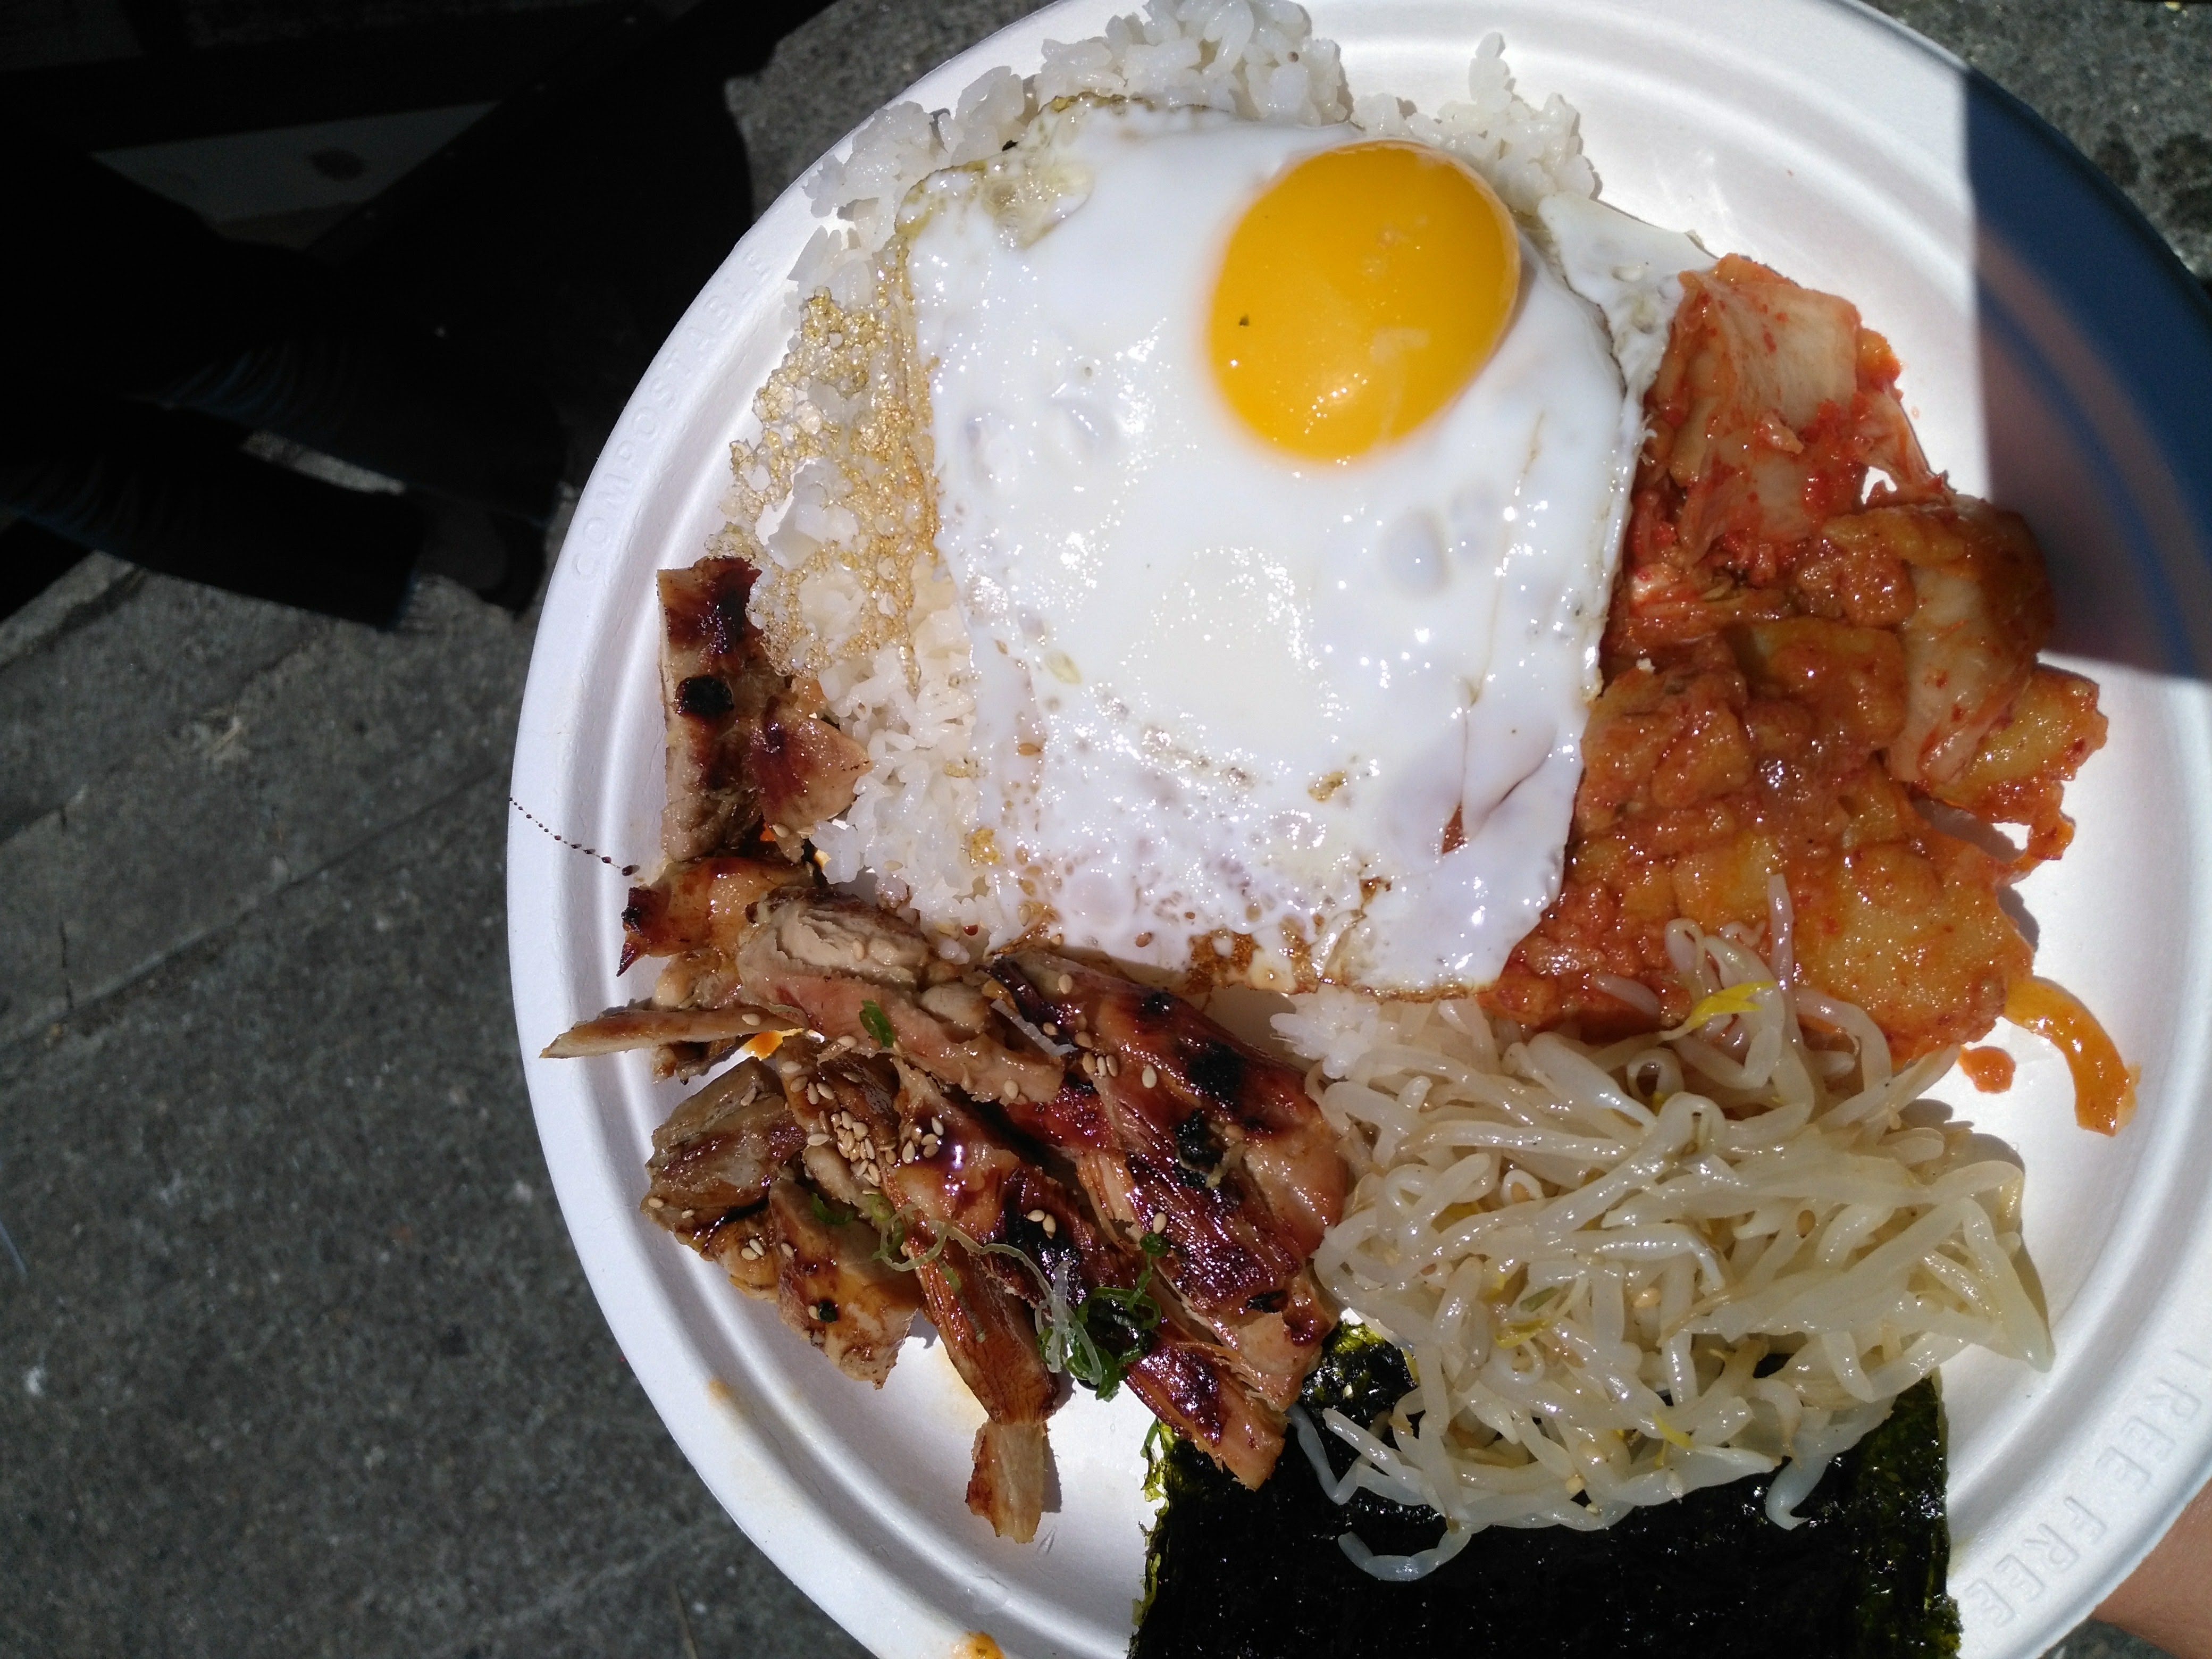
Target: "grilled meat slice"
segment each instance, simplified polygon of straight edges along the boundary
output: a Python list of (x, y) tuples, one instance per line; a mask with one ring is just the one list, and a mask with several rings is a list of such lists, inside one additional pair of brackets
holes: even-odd
[[(1160, 1315), (1142, 1354), (1132, 1362), (1122, 1379), (1158, 1420), (1184, 1437), (1248, 1486), (1257, 1488), (1272, 1471), (1283, 1442), (1285, 1418), (1255, 1378), (1243, 1355), (1202, 1327), (1160, 1272), (1146, 1279), (1146, 1257), (1122, 1244), (1114, 1231), (1083, 1215), (1069, 1189), (1030, 1166), (1006, 1187), (1006, 1238), (1036, 1257), (1048, 1273), (1063, 1273), (1083, 1301), (1102, 1287), (1127, 1291), (1143, 1285)], [(1152, 1264), (1173, 1272), (1171, 1254)]]
[(1035, 1111), (1011, 1109), (1021, 1126), (1056, 1141), (1073, 1157), (1085, 1189), (1105, 1219), (1134, 1234), (1153, 1230), (1165, 1236), (1163, 1277), (1195, 1317), (1224, 1345), (1264, 1401), (1279, 1412), (1292, 1403), (1334, 1321), (1304, 1264), (1342, 1208), (1346, 1174), (1332, 1133), (1307, 1096), (1300, 1074), (1241, 1044), (1182, 999), (1041, 951), (1002, 958), (993, 970), (1032, 1024), (1070, 1035), (1087, 1061), (1067, 1075), (1059, 1097)]
[[(1094, 1221), (1076, 1194), (981, 1114), (940, 1090), (915, 1067), (902, 1065), (902, 1155), (886, 1189), (923, 1245), (948, 1224), (977, 1243), (1012, 1244), (1036, 1265), (1036, 1273), (996, 1253), (985, 1254), (975, 1264), (1005, 1291), (1038, 1308), (1048, 1301), (1036, 1273), (1059, 1286), (1078, 1317), (1098, 1289), (1130, 1290), (1146, 1282), (1144, 1257)], [(1124, 1379), (1158, 1419), (1185, 1437), (1249, 1486), (1259, 1486), (1272, 1468), (1282, 1443), (1283, 1415), (1255, 1391), (1237, 1356), (1204, 1331), (1155, 1278), (1150, 1287), (1161, 1319)], [(985, 1446), (978, 1439), (978, 1480), (982, 1483)]]
[(793, 1110), (809, 1140), (802, 1156), (808, 1174), (824, 1192), (852, 1207), (864, 1207), (870, 1194), (883, 1194), (899, 1147), (898, 1075), (888, 1060), (852, 1054), (828, 1058), (803, 1077), (798, 1063), (788, 1061)]
[(564, 1032), (541, 1052), (544, 1058), (581, 1057), (675, 1044), (727, 1045), (756, 1036), (764, 1030), (788, 1032), (793, 1026), (788, 1017), (741, 1003), (705, 1007), (662, 1007), (650, 1004), (611, 1009)]
[(1057, 1382), (1044, 1365), (1029, 1305), (983, 1270), (981, 1258), (955, 1239), (947, 1238), (935, 1261), (918, 1263), (916, 1271), (930, 1317), (945, 1344), (947, 1354), (989, 1419), (975, 1438), (967, 1501), (969, 1510), (990, 1521), (997, 1534), (1027, 1543), (1035, 1534), (1046, 1492), (1048, 1455), (1045, 1421), (1058, 1402)]
[(720, 1264), (738, 1288), (757, 1297), (773, 1296), (775, 1285), (774, 1239), (765, 1200), (769, 1188), (804, 1137), (787, 1109), (777, 1082), (757, 1066), (744, 1064), (684, 1102), (653, 1134), (648, 1192), (641, 1206), (646, 1214), (706, 1258)]
[(743, 559), (710, 556), (687, 569), (662, 571), (658, 578), (664, 619), (662, 679), (667, 723), (666, 801), (663, 823), (663, 852), (678, 862), (743, 850), (765, 836), (787, 860), (799, 858), (804, 839), (823, 820), (845, 810), (869, 763), (866, 751), (822, 718), (820, 691), (810, 682), (794, 683), (775, 670), (745, 609), (757, 572)]
[(1045, 1420), (1058, 1401), (1058, 1384), (1043, 1363), (1029, 1306), (1039, 1290), (1015, 1264), (971, 1251), (951, 1230), (957, 1227), (980, 1243), (999, 1234), (1008, 1182), (1024, 1187), (1028, 1168), (916, 1070), (877, 1056), (830, 1060), (797, 1086), (794, 1099), (808, 1170), (823, 1188), (887, 1224), (885, 1233), (913, 1257), (914, 1277), (948, 1356), (989, 1418), (975, 1439), (968, 1504), (1001, 1535), (1025, 1542), (1035, 1535), (1048, 1480)]
[(769, 1300), (775, 1298), (780, 1261), (769, 1210), (765, 1202), (750, 1210), (732, 1212), (696, 1235), (693, 1245), (702, 1255), (721, 1266), (733, 1285), (753, 1300)]
[(1049, 953), (1026, 951), (1000, 960), (993, 970), (1028, 1018), (1067, 1033), (1077, 1047), (1113, 1064), (1086, 1067), (1121, 1147), (1178, 1174), (1172, 1183), (1186, 1191), (1218, 1191), (1234, 1176), (1244, 1189), (1248, 1211), (1265, 1215), (1300, 1260), (1310, 1255), (1341, 1213), (1346, 1176), (1333, 1133), (1306, 1092), (1302, 1074), (1239, 1042), (1183, 999)]
[(674, 957), (659, 977), (649, 1001), (612, 1008), (565, 1031), (541, 1052), (545, 1058), (569, 1058), (651, 1048), (655, 1077), (690, 1076), (726, 1059), (739, 1042), (766, 1030), (791, 1030), (796, 1023), (787, 1015), (744, 1003), (734, 964), (717, 940), (736, 942), (750, 907), (764, 894), (808, 878), (803, 870), (741, 858), (713, 858), (672, 866), (650, 884), (631, 888), (623, 914), (624, 943), (617, 972), (623, 972), (644, 955)]
[(763, 823), (758, 789), (744, 767), (750, 738), (773, 700), (785, 692), (786, 681), (767, 658), (763, 640), (744, 613), (757, 573), (751, 565), (735, 558), (708, 558), (686, 569), (661, 571), (658, 580), (663, 614), (662, 684), (666, 724), (666, 798), (663, 823), (663, 849), (670, 859), (683, 861), (740, 849), (755, 838)]
[(965, 1495), (968, 1509), (989, 1522), (998, 1535), (1024, 1543), (1033, 1540), (1049, 1484), (1050, 1456), (1046, 1425), (1042, 1420), (1004, 1419), (994, 1415), (978, 1430), (973, 1447), (971, 1476)]
[(842, 1220), (797, 1178), (809, 1131), (792, 1109), (781, 1079), (766, 1066), (749, 1060), (687, 1098), (654, 1133), (645, 1213), (704, 1256), (720, 1264), (738, 1288), (757, 1297), (773, 1297), (785, 1322), (826, 1353), (848, 1375), (880, 1386), (922, 1301), (912, 1278), (877, 1261), (878, 1236), (868, 1225)]
[(869, 1004), (880, 1012), (902, 1052), (938, 1079), (979, 1097), (1008, 1101), (1048, 1099), (1060, 1086), (1062, 1067), (1054, 1060), (1013, 1052), (995, 1030), (984, 998), (959, 982), (959, 969), (934, 957), (927, 941), (914, 926), (861, 900), (832, 892), (783, 889), (769, 895), (753, 908), (755, 921), (735, 956), (739, 981), (748, 996), (794, 1011), (823, 1033), (875, 1047), (881, 1031), (870, 1029)]
[(795, 683), (793, 691), (772, 700), (746, 740), (745, 770), (757, 785), (763, 834), (788, 859), (798, 860), (805, 842), (821, 823), (849, 808), (870, 763), (866, 750), (828, 721), (818, 688), (810, 680)]
[(674, 957), (706, 951), (733, 949), (747, 924), (747, 912), (761, 898), (781, 887), (807, 884), (808, 872), (781, 863), (738, 857), (707, 857), (667, 866), (651, 884), (631, 887), (623, 912), (624, 942), (617, 972), (623, 972), (641, 957)]
[[(827, 1035), (876, 1048), (882, 1030), (872, 1025), (867, 1006), (872, 1002), (903, 1051), (943, 1081), (981, 1097), (1004, 1101), (1048, 1099), (1060, 1087), (1061, 1066), (1049, 1057), (1013, 1051), (988, 998), (955, 965), (939, 960), (916, 927), (860, 899), (811, 886), (804, 872), (754, 860), (718, 857), (673, 867), (652, 885), (632, 888), (624, 915), (623, 969), (642, 956), (672, 957), (653, 993), (656, 1007), (715, 1008), (744, 1000), (773, 1006)], [(662, 1051), (656, 1062), (661, 1073), (700, 1059)], [(607, 1040), (604, 1033), (571, 1033), (579, 1042)]]
[(1241, 1381), (1231, 1356), (1217, 1346), (1183, 1332), (1164, 1332), (1151, 1351), (1132, 1367), (1126, 1381), (1157, 1419), (1184, 1437), (1249, 1489), (1258, 1490), (1272, 1473), (1282, 1449), (1285, 1421), (1282, 1412), (1254, 1395)]
[(795, 1025), (790, 1016), (744, 1004), (737, 971), (722, 942), (733, 946), (746, 926), (750, 908), (763, 894), (809, 879), (805, 871), (778, 864), (735, 857), (704, 859), (668, 867), (653, 884), (631, 888), (623, 913), (624, 942), (617, 972), (624, 972), (644, 955), (673, 957), (659, 977), (649, 1001), (610, 1010), (566, 1031), (543, 1051), (544, 1057), (564, 1059), (650, 1047), (656, 1078), (693, 1076), (726, 1058), (741, 1041), (766, 1030), (789, 1030)]
[(648, 1164), (649, 1188), (642, 1206), (647, 1214), (687, 1241), (730, 1213), (763, 1203), (778, 1173), (804, 1148), (805, 1133), (774, 1078), (757, 1064), (748, 1062), (734, 1067), (682, 1103), (653, 1136), (653, 1153)]
[(772, 1185), (767, 1203), (780, 1259), (775, 1299), (784, 1322), (811, 1341), (848, 1376), (881, 1386), (923, 1301), (914, 1276), (886, 1266), (875, 1257), (879, 1237), (872, 1227), (858, 1220), (837, 1221), (818, 1198), (787, 1175)]

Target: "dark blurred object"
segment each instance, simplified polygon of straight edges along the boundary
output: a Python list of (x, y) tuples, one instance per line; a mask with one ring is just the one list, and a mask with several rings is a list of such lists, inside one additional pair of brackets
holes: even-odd
[[(714, 0), (696, 7), (586, 4), (195, 52), (173, 4), (143, 0), (131, 13), (146, 58), (0, 75), (0, 110), (77, 152), (472, 100), (497, 100), (434, 155), (328, 228), (307, 249), (325, 273), (229, 242), (231, 276), (193, 295), (167, 287), (168, 268), (127, 234), (82, 249), (79, 314), (40, 332), (39, 382), (54, 416), (94, 387), (214, 414), (441, 494), (542, 518), (544, 423), (521, 413), (535, 390), (549, 394), (569, 434), (563, 472), (579, 477), (661, 340), (752, 217), (746, 157), (721, 95), (726, 77), (759, 69), (782, 34), (820, 9), (820, 0), (764, 4)], [(441, 386), (441, 410), (374, 431), (371, 411)], [(343, 492), (337, 506), (382, 521), (389, 542), (409, 501)], [(360, 157), (328, 143), (306, 159), (325, 179), (356, 176)], [(264, 464), (230, 454), (203, 472), (211, 486), (252, 478)], [(168, 471), (165, 488), (185, 489), (204, 450)], [(170, 350), (180, 319), (199, 330), (198, 349)], [(45, 512), (48, 526), (92, 538), (93, 518), (61, 523)], [(335, 316), (362, 323), (336, 329), (302, 320)], [(457, 390), (453, 365), (477, 365)], [(130, 280), (145, 302), (133, 316)]]
[(87, 152), (438, 107), (503, 101), (528, 88), (638, 6), (606, 3), (553, 6), (466, 16), (443, 16), (374, 28), (317, 27), (313, 9), (301, 6), (295, 15), (301, 35), (264, 43), (191, 49), (180, 17), (160, 18), (166, 7), (140, 3), (137, 33), (148, 55), (0, 73), (0, 109), (60, 143)]
[[(422, 491), (542, 525), (556, 505), (564, 439), (550, 403), (521, 376), (492, 368), (420, 326), (389, 319), (360, 287), (301, 255), (222, 240), (190, 214), (98, 164), (0, 123), (0, 198), (14, 244), (0, 282), (0, 503), (52, 532), (154, 569), (350, 620), (389, 624), (401, 606), (432, 520), (416, 501), (339, 488), (238, 453), (245, 433), (264, 431)], [(503, 583), (507, 562), (495, 556), (483, 574), (488, 586)]]
[[(0, 501), (49, 533), (155, 570), (275, 602), (379, 626), (397, 619), (425, 541), (429, 520), (420, 507), (402, 496), (348, 491), (243, 454), (235, 428), (119, 399), (47, 399), (32, 415), (14, 401), (0, 408)], [(14, 551), (0, 540), (0, 556)]]
[(385, 476), (543, 522), (559, 474), (561, 438), (550, 408), (516, 375), (491, 372), (426, 329), (393, 320), (370, 287), (294, 253), (224, 240), (188, 213), (100, 166), (0, 124), (0, 191), (15, 248), (0, 270), (0, 354), (16, 402), (26, 386), (82, 397), (116, 396), (196, 410), (247, 430), (267, 429)]
[(79, 544), (57, 535), (28, 520), (17, 520), (0, 527), (0, 618), (15, 613), (77, 564), (86, 556), (86, 550)]
[(758, 70), (783, 34), (821, 9), (823, 0), (706, 0), (669, 23), (642, 8), (631, 8), (390, 190), (325, 234), (313, 248), (456, 341), (536, 368), (580, 439), (585, 461), (595, 453), (655, 350), (753, 217), (747, 156), (721, 90), (729, 76)]

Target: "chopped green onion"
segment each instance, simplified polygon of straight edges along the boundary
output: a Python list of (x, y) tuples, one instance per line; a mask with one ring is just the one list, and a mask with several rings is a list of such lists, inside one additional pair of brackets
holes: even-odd
[(880, 1048), (889, 1050), (895, 1046), (896, 1036), (890, 1022), (879, 1004), (873, 1000), (863, 1001), (860, 1012), (861, 1024)]
[[(1163, 1312), (1147, 1289), (1153, 1267), (1148, 1259), (1133, 1287), (1098, 1286), (1079, 1301), (1065, 1261), (1059, 1273), (1048, 1273), (1036, 1260), (1016, 1246), (999, 1241), (981, 1242), (946, 1222), (928, 1223), (937, 1237), (927, 1251), (910, 1255), (907, 1243), (908, 1222), (886, 1205), (883, 1214), (871, 1207), (869, 1217), (882, 1231), (876, 1259), (900, 1271), (915, 1272), (924, 1263), (936, 1263), (949, 1241), (955, 1238), (976, 1255), (999, 1255), (1020, 1263), (1043, 1292), (1044, 1306), (1036, 1310), (1041, 1354), (1049, 1370), (1061, 1372), (1093, 1390), (1102, 1401), (1112, 1399), (1128, 1370), (1149, 1352)], [(1141, 1244), (1149, 1258), (1167, 1248), (1158, 1234), (1146, 1234)], [(948, 1264), (939, 1267), (957, 1292), (962, 1285), (956, 1270)]]

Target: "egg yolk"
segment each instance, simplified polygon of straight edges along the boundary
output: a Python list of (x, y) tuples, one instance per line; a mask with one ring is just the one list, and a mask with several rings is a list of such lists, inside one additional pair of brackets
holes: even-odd
[(1321, 152), (1287, 169), (1249, 207), (1231, 236), (1208, 322), (1210, 353), (1218, 385), (1238, 415), (1261, 438), (1304, 457), (1344, 461), (1407, 434), (1449, 402), (1479, 370), (1504, 331), (1518, 295), (1521, 251), (1510, 214), (1486, 184), (1462, 162), (1427, 145), (1378, 140)]

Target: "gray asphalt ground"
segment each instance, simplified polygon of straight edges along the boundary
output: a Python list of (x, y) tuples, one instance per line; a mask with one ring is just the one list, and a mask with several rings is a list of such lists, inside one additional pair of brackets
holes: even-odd
[[(0, 629), (0, 1655), (300, 1659), (301, 1656), (648, 1656), (709, 1659), (858, 1653), (728, 1522), (668, 1440), (600, 1322), (549, 1194), (524, 1092), (507, 1000), (501, 871), (509, 749), (532, 630), (433, 581), (398, 631), (383, 635), (143, 574), (96, 557)], [(1959, 51), (2052, 118), (2129, 191), (2202, 276), (2212, 272), (2212, 9), (2144, 0), (1899, 0), (1896, 15)], [(731, 93), (766, 201), (834, 137), (932, 64), (1028, 8), (1018, 1), (840, 3)], [(2065, 1644), (2069, 1659), (2145, 1659), (2155, 1651), (2094, 1624)]]

